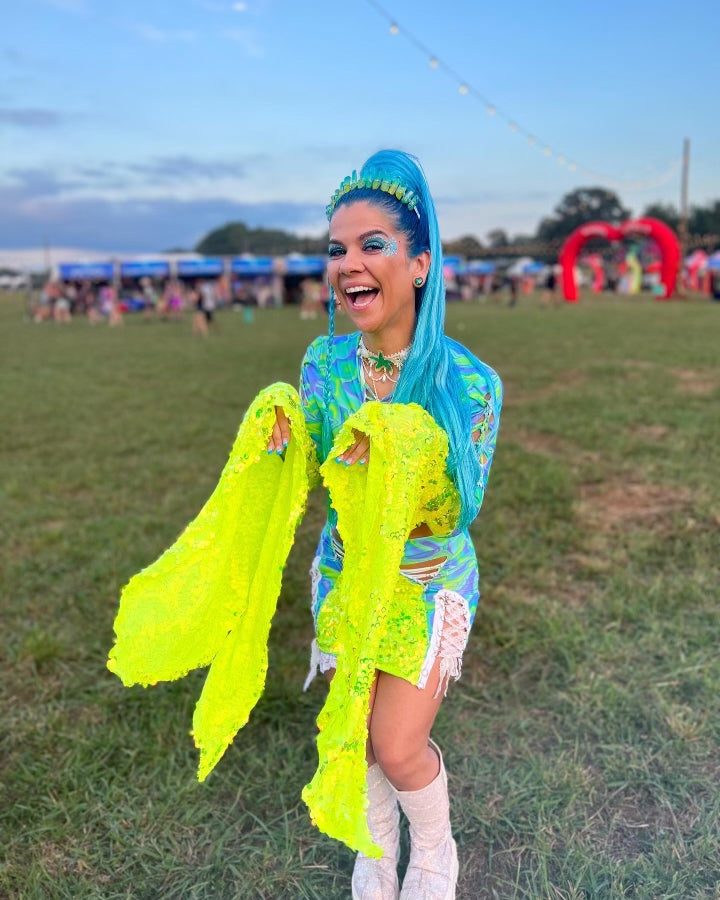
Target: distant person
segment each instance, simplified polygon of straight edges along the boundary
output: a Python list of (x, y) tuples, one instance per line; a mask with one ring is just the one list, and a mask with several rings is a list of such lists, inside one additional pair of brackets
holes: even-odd
[(208, 330), (213, 324), (218, 299), (215, 285), (209, 280), (204, 280), (201, 284), (199, 289), (200, 297), (200, 308), (204, 316)]
[(558, 277), (555, 266), (549, 266), (544, 280), (543, 291), (541, 297), (541, 302), (543, 306), (555, 306), (558, 299)]
[(518, 298), (519, 278), (514, 275), (508, 275), (506, 278), (506, 286), (508, 290), (509, 299), (508, 300), (508, 306), (511, 308), (516, 307)]
[(187, 289), (187, 294), (188, 300), (193, 310), (192, 328), (192, 332), (202, 337), (208, 337), (208, 320), (202, 305), (203, 303), (200, 287), (196, 284)]
[(148, 277), (143, 277), (140, 282), (144, 306), (143, 307), (143, 319), (149, 319), (156, 317), (158, 310), (159, 297), (152, 280)]
[(64, 285), (61, 290), (55, 301), (53, 311), (53, 317), (56, 322), (64, 324), (70, 324), (72, 320), (72, 303), (70, 285)]

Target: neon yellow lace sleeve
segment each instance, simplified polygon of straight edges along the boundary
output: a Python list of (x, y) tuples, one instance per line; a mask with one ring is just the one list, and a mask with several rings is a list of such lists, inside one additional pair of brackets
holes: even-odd
[[(370, 693), (377, 667), (416, 683), (428, 648), (429, 637), (421, 587), (398, 574), (409, 531), (429, 517), (432, 530), (444, 530), (459, 514), (459, 498), (446, 473), (447, 436), (420, 406), (369, 402), (346, 421), (321, 472), (338, 515), (338, 528), (345, 550), (343, 569), (321, 609), (318, 621), (318, 642), (322, 650), (338, 654), (337, 670), (318, 720), (319, 767), (312, 781), (302, 792), (314, 823), (323, 831), (370, 856), (378, 856), (381, 850), (373, 843), (366, 822), (365, 754)], [(370, 436), (370, 461), (368, 467), (338, 465), (334, 459), (354, 441), (353, 428)]]
[[(314, 445), (307, 435), (297, 392), (289, 385), (278, 383), (261, 392), (247, 411), (217, 487), (197, 517), (159, 559), (131, 579), (122, 592), (115, 624), (116, 642), (109, 655), (108, 667), (126, 684), (147, 685), (184, 676), (190, 669), (211, 666), (194, 713), (193, 734), (200, 753), (198, 776), (202, 782), (245, 722), (263, 691), (267, 666), (267, 639), (280, 588), (281, 573), (294, 538), (295, 527), (303, 513), (309, 487), (318, 479)], [(275, 404), (284, 408), (291, 423), (292, 437), (283, 460), (265, 450), (275, 419)]]
[[(318, 479), (315, 447), (306, 430), (298, 396), (291, 386), (277, 383), (260, 393), (247, 412), (218, 485), (198, 516), (160, 558), (133, 578), (122, 591), (108, 667), (127, 685), (173, 680), (198, 667), (211, 667), (193, 716), (193, 734), (200, 753), (198, 779), (204, 780), (250, 715), (264, 688), (269, 628), (276, 607), (282, 573), (309, 490)], [(416, 682), (428, 648), (427, 620), (420, 587), (398, 574), (408, 532), (425, 520), (435, 532), (450, 530), (459, 513), (459, 500), (446, 475), (447, 436), (418, 405), (367, 403), (345, 423), (321, 472), (329, 488), (345, 550), (344, 567), (318, 618), (318, 640), (322, 649), (338, 654), (338, 668), (319, 718), (318, 770), (302, 793), (315, 823), (326, 833), (370, 855), (379, 855), (366, 823), (365, 751), (370, 692), (376, 668)], [(284, 461), (265, 452), (277, 406), (283, 406), (291, 422), (292, 436)], [(353, 428), (366, 433), (372, 442), (368, 467), (338, 465), (334, 459), (354, 441)]]

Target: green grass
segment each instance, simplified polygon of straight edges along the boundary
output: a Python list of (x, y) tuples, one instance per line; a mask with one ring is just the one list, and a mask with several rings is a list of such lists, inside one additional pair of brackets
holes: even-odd
[[(506, 382), (506, 404), (496, 460), (483, 513), (473, 530), (481, 562), (483, 598), (466, 656), (463, 676), (440, 711), (435, 733), (446, 754), (461, 863), (460, 900), (720, 899), (720, 681), (718, 603), (720, 592), (720, 304), (586, 298), (579, 306), (544, 310), (532, 296), (513, 309), (494, 304), (450, 306), (447, 330), (498, 369)], [(23, 319), (20, 299), (0, 297), (2, 384), (0, 562), (2, 680), (0, 684), (0, 899), (181, 900), (348, 897), (353, 854), (313, 829), (299, 795), (315, 766), (314, 721), (325, 692), (319, 681), (306, 696), (300, 692), (311, 634), (307, 571), (322, 518), (323, 497), (313, 497), (290, 557), (272, 637), (267, 693), (206, 784), (195, 781), (196, 754), (188, 732), (203, 673), (148, 690), (125, 688), (104, 668), (120, 586), (158, 555), (197, 512), (216, 482), (244, 410), (259, 389), (274, 380), (296, 382), (303, 349), (324, 323), (301, 321), (295, 310), (263, 311), (251, 327), (227, 311), (208, 340), (193, 339), (189, 325), (126, 319), (125, 327), (33, 325)]]

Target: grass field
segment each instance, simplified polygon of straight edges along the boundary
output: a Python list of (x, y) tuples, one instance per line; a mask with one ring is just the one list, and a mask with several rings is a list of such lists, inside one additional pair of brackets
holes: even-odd
[[(515, 307), (455, 304), (448, 310), (448, 330), (500, 371), (507, 387), (504, 417), (486, 504), (473, 532), (481, 562), (483, 597), (459, 684), (452, 688), (435, 727), (448, 766), (461, 865), (459, 900), (539, 898), (550, 900), (695, 900), (720, 897), (720, 304), (586, 298), (577, 308), (545, 309), (531, 296)], [(104, 669), (120, 587), (170, 544), (212, 491), (246, 406), (258, 390), (275, 379), (296, 382), (302, 352), (324, 323), (300, 321), (294, 309), (261, 312), (252, 326), (226, 311), (208, 341), (192, 337), (189, 325), (127, 318), (124, 328), (25, 322), (20, 298), (0, 297), (2, 429), (0, 768), (0, 899), (207, 900), (347, 899), (353, 854), (313, 829), (299, 795), (315, 769), (314, 722), (326, 689), (318, 682), (303, 696), (310, 632), (308, 572), (324, 502), (314, 496), (293, 549), (273, 630), (267, 693), (206, 784), (195, 782), (196, 753), (188, 733), (203, 673), (150, 689), (126, 689)]]

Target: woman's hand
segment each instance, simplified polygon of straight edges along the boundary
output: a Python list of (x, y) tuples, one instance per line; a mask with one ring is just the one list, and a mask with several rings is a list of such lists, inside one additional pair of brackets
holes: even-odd
[(274, 453), (281, 455), (287, 446), (291, 438), (291, 431), (289, 421), (282, 407), (276, 406), (275, 409), (276, 415), (276, 419), (268, 445), (268, 454)]
[(353, 430), (355, 441), (351, 446), (336, 458), (337, 463), (343, 463), (348, 466), (356, 463), (363, 465), (369, 461), (370, 445), (369, 437), (361, 432)]

